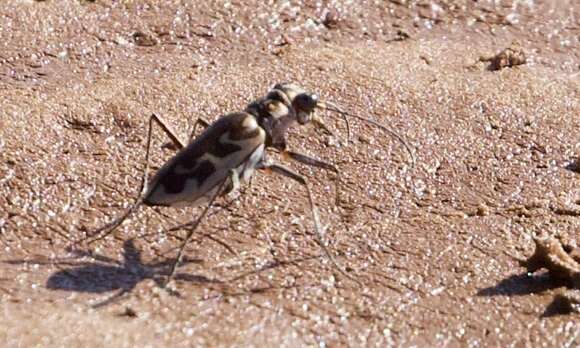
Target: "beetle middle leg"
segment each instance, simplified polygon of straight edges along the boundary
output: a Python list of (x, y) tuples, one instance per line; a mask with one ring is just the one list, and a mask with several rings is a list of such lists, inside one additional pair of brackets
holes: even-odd
[(204, 119), (200, 117), (201, 118), (197, 118), (190, 133), (190, 137), (189, 139), (190, 141), (194, 139), (196, 135), (197, 127), (199, 126), (203, 126), (201, 127), (206, 128), (210, 126), (210, 123)]
[(153, 125), (157, 124), (171, 140), (177, 149), (183, 149), (186, 145), (176, 134), (173, 130), (161, 117), (154, 113), (150, 116), (149, 120), (145, 160), (145, 165), (142, 176), (139, 194), (135, 201), (127, 211), (117, 218), (92, 232), (90, 236), (77, 243), (79, 243), (89, 239), (88, 244), (91, 244), (104, 238), (109, 235), (139, 208), (143, 202), (148, 184), (148, 177), (150, 153)]
[(178, 266), (182, 259), (185, 248), (191, 239), (195, 231), (201, 222), (205, 217), (208, 213), (210, 209), (213, 205), (216, 199), (223, 191), (224, 187), (228, 181), (232, 182), (238, 178), (238, 175), (236, 171), (232, 169), (229, 176), (224, 179), (210, 199), (205, 208), (200, 215), (190, 227), (188, 233), (185, 238), (182, 242), (179, 248), (178, 253), (176, 257), (171, 266), (170, 271), (164, 284), (163, 283), (163, 287), (167, 286), (167, 285), (172, 279)]
[[(164, 122), (160, 117), (154, 114), (152, 116), (155, 122), (161, 127), (171, 140), (171, 142), (167, 143), (162, 146), (164, 148), (168, 148), (172, 150), (179, 150), (185, 147), (187, 145), (177, 137), (171, 127)], [(189, 135), (188, 142), (191, 142), (196, 136), (198, 126), (205, 128), (209, 127), (210, 123), (202, 118), (198, 118), (195, 122)]]

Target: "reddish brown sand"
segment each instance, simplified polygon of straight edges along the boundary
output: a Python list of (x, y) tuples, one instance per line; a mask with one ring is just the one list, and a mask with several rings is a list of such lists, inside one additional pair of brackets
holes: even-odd
[[(216, 1), (4, 0), (0, 5), (0, 341), (3, 346), (320, 346), (579, 346), (580, 322), (577, 314), (563, 314), (551, 304), (560, 285), (543, 272), (529, 278), (517, 260), (533, 253), (532, 234), (546, 232), (580, 240), (580, 7), (575, 0), (531, 1), (292, 1)], [(142, 169), (148, 116), (156, 111), (185, 137), (197, 117), (213, 120), (223, 113), (239, 110), (279, 81), (294, 81), (351, 111), (380, 121), (399, 132), (414, 147), (418, 165), (412, 168), (402, 145), (380, 131), (352, 119), (353, 140), (347, 147), (339, 141), (345, 137), (344, 122), (328, 113), (322, 114), (336, 138), (310, 127), (294, 128), (289, 135), (290, 148), (333, 162), (340, 168), (343, 180), (341, 205), (334, 205), (334, 174), (288, 163), (310, 179), (332, 252), (363, 285), (357, 285), (334, 271), (315, 242), (304, 189), (294, 183), (261, 172), (228, 209), (215, 209), (186, 250), (187, 263), (180, 267), (173, 292), (160, 289), (155, 280), (162, 278), (184, 231), (168, 229), (193, 219), (200, 209), (142, 209), (109, 239), (68, 252), (67, 246), (121, 213), (137, 194)], [(491, 72), (487, 58), (516, 42), (526, 54), (526, 64)], [(154, 138), (154, 167), (160, 166), (172, 153), (159, 131)]]

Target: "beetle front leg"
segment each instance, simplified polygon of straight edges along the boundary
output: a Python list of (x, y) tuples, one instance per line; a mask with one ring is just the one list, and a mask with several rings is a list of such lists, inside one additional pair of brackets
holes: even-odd
[(336, 135), (328, 128), (324, 122), (321, 117), (316, 114), (313, 114), (310, 122), (316, 127), (321, 129), (329, 135), (333, 137)]
[(336, 270), (343, 275), (354, 282), (359, 283), (356, 279), (349, 275), (333, 256), (327, 246), (324, 240), (318, 211), (313, 198), (308, 182), (305, 177), (284, 166), (276, 164), (272, 164), (261, 162), (256, 168), (276, 173), (291, 179), (301, 184), (306, 190), (314, 224), (315, 235), (317, 242), (323, 250), (323, 251)]
[(331, 171), (336, 173), (336, 188), (335, 205), (340, 205), (340, 191), (341, 181), (340, 172), (337, 167), (329, 163), (306, 155), (291, 151), (283, 151), (282, 154), (283, 157), (288, 158), (306, 165), (323, 169)]
[(238, 196), (237, 193), (239, 192), (240, 184), (239, 176), (236, 170), (232, 169), (231, 169), (229, 173), (229, 181), (224, 191), (225, 195), (226, 193), (230, 199), (234, 200)]

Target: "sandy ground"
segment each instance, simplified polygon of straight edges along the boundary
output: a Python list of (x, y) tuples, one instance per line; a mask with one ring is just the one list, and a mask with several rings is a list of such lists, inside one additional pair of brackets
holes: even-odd
[[(0, 7), (0, 342), (6, 347), (51, 346), (452, 346), (574, 347), (580, 345), (580, 317), (564, 313), (551, 302), (562, 287), (543, 272), (529, 277), (516, 261), (533, 253), (532, 234), (544, 232), (580, 241), (580, 6), (573, 1), (319, 1), (211, 1), (196, 5), (194, 1), (44, 1), (3, 0)], [(328, 112), (322, 114), (335, 137), (311, 127), (294, 128), (289, 135), (291, 149), (330, 161), (342, 170), (341, 204), (334, 204), (335, 175), (293, 163), (287, 164), (310, 179), (332, 251), (360, 285), (335, 272), (314, 240), (305, 191), (295, 183), (260, 172), (229, 207), (213, 211), (187, 249), (187, 257), (170, 292), (157, 286), (185, 231), (171, 228), (192, 220), (200, 209), (143, 209), (103, 242), (71, 249), (69, 245), (123, 212), (137, 194), (143, 162), (148, 117), (153, 111), (161, 115), (185, 138), (198, 116), (212, 121), (224, 113), (239, 110), (279, 81), (295, 81), (345, 109), (391, 126), (413, 146), (418, 164), (413, 168), (402, 145), (366, 123), (352, 120), (352, 142), (345, 144), (345, 124)], [(515, 43), (526, 53), (527, 64), (492, 72), (484, 59)], [(160, 131), (153, 143), (155, 168), (173, 154)]]

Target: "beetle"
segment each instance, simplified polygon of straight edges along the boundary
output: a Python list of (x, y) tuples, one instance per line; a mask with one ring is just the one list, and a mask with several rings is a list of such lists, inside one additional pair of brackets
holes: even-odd
[[(334, 171), (339, 179), (339, 171), (334, 165), (299, 153), (287, 150), (287, 130), (295, 124), (304, 125), (312, 122), (324, 127), (323, 123), (314, 112), (318, 109), (333, 111), (343, 116), (346, 122), (349, 136), (351, 130), (346, 116), (351, 116), (368, 122), (382, 129), (398, 139), (406, 147), (414, 164), (413, 153), (407, 143), (392, 130), (372, 120), (343, 111), (334, 104), (320, 101), (318, 96), (293, 83), (278, 83), (265, 96), (252, 102), (242, 111), (228, 114), (219, 118), (188, 144), (183, 143), (158, 115), (154, 114), (150, 117), (144, 173), (141, 188), (141, 193), (134, 204), (121, 216), (93, 232), (91, 243), (101, 239), (108, 235), (142, 205), (153, 206), (206, 206), (190, 228), (187, 235), (180, 245), (178, 253), (173, 263), (165, 284), (171, 280), (182, 258), (184, 250), (195, 230), (209, 211), (217, 197), (237, 191), (241, 185), (249, 180), (256, 169), (272, 172), (294, 180), (303, 186), (306, 190), (314, 224), (315, 235), (318, 243), (335, 268), (346, 277), (353, 279), (337, 262), (324, 243), (320, 220), (307, 178), (282, 165), (270, 162), (266, 155), (266, 150), (271, 148), (280, 151), (287, 157), (307, 165)], [(154, 122), (164, 130), (180, 150), (159, 169), (149, 182), (147, 177), (152, 128)]]

